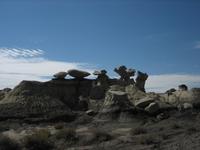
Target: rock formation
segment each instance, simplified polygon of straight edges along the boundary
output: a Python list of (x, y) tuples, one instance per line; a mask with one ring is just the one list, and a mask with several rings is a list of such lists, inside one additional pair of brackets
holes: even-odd
[(95, 71), (93, 74), (97, 76), (96, 83), (96, 85), (106, 87), (104, 88), (108, 88), (109, 84), (109, 78), (107, 74), (107, 71), (105, 70), (101, 70), (99, 71)]
[(120, 80), (124, 82), (124, 83), (128, 85), (129, 84), (134, 84), (134, 80), (130, 78), (133, 77), (135, 74), (135, 70), (133, 69), (127, 69), (126, 66), (122, 66), (124, 65), (120, 66), (114, 69), (115, 72), (120, 76)]
[(59, 72), (53, 75), (55, 78), (55, 79), (59, 79), (57, 80), (62, 79), (60, 80), (65, 79), (65, 77), (69, 74), (66, 72)]
[[(13, 90), (9, 89), (0, 90), (0, 120), (7, 119), (23, 119), (31, 121), (46, 120), (55, 120), (59, 119), (69, 121), (74, 120), (79, 112), (83, 112), (91, 116), (96, 115), (101, 118), (110, 118), (120, 120), (123, 118), (134, 118), (135, 110), (146, 112), (151, 115), (156, 115), (162, 111), (178, 108), (180, 110), (184, 110), (196, 108), (200, 108), (200, 88), (196, 88), (189, 90), (186, 85), (180, 85), (179, 90), (171, 89), (162, 94), (152, 93), (145, 93), (145, 83), (148, 77), (148, 75), (139, 71), (136, 80), (136, 84), (131, 77), (135, 75), (135, 70), (126, 68), (124, 65), (119, 67), (114, 70), (120, 75), (120, 79), (109, 79), (105, 70), (95, 71), (94, 73), (97, 77), (97, 79), (84, 79), (91, 74), (90, 73), (74, 69), (67, 72), (60, 72), (54, 75), (55, 79), (45, 82), (27, 81), (23, 81), (17, 86)], [(75, 78), (73, 79), (65, 79), (67, 74)]]
[(127, 93), (119, 91), (113, 91), (109, 90), (106, 95), (106, 97), (99, 114), (99, 117), (109, 119), (119, 119), (120, 115), (123, 115), (121, 114), (126, 113), (130, 115), (135, 111), (134, 107), (130, 102), (128, 99)]
[(67, 119), (71, 120), (74, 116), (71, 110), (79, 110), (80, 103), (79, 102), (79, 94), (85, 97), (89, 95), (92, 84), (92, 80), (85, 80), (79, 81), (71, 79), (72, 80), (54, 80), (46, 82), (24, 81), (22, 82), (16, 87), (5, 97), (0, 101), (0, 119), (7, 118), (34, 118), (53, 119), (59, 118), (64, 115), (63, 119), (67, 120)]
[(136, 80), (136, 87), (138, 87), (138, 89), (144, 92), (145, 92), (145, 83), (148, 77), (149, 76), (145, 73), (141, 73), (143, 72), (138, 71), (138, 74)]
[(69, 69), (71, 70), (67, 70), (69, 71), (67, 72), (70, 76), (75, 78), (78, 79), (82, 79), (90, 75), (91, 74), (85, 71), (74, 69)]
[(188, 87), (184, 84), (180, 85), (179, 85), (178, 89), (179, 87), (179, 90), (183, 91), (187, 91), (188, 89)]
[(92, 90), (91, 88), (90, 98), (93, 99), (101, 99), (105, 98), (105, 94), (109, 86), (109, 77), (106, 75), (107, 71), (105, 70), (101, 70), (99, 71), (95, 71), (93, 74), (97, 76), (97, 78), (94, 83)]

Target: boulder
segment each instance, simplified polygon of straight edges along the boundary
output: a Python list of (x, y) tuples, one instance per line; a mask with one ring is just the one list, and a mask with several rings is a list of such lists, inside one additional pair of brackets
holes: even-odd
[(178, 86), (179, 90), (183, 91), (187, 91), (188, 89), (188, 87), (184, 84)]
[(135, 106), (140, 108), (144, 108), (148, 106), (150, 104), (156, 101), (155, 100), (155, 99), (151, 97), (147, 97), (149, 96), (145, 97), (135, 102)]
[(151, 114), (154, 114), (158, 112), (159, 110), (159, 104), (154, 102), (152, 103), (151, 103), (145, 108), (145, 112), (146, 111)]
[(65, 79), (65, 77), (69, 74), (66, 72), (59, 72), (53, 75), (55, 78), (56, 79)]
[(134, 113), (135, 109), (133, 105), (132, 105), (128, 99), (127, 94), (127, 93), (119, 91), (113, 91), (109, 90), (106, 95), (106, 97), (102, 107), (100, 111), (99, 117), (100, 116), (106, 117), (110, 118), (115, 119), (119, 118), (122, 113), (124, 114), (124, 113), (128, 115)]
[(141, 91), (134, 85), (129, 85), (125, 87), (124, 91), (128, 94), (128, 98), (131, 102), (132, 103), (135, 105), (135, 102), (147, 96), (147, 94)]
[(79, 79), (85, 78), (86, 77), (90, 75), (91, 74), (85, 71), (73, 69), (69, 70), (68, 69), (68, 74), (72, 77)]

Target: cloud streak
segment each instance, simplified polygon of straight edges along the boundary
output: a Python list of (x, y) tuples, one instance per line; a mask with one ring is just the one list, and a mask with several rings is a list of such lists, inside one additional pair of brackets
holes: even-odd
[(0, 48), (0, 55), (4, 57), (16, 57), (14, 58), (21, 57), (37, 57), (44, 54), (44, 51), (39, 49), (31, 49), (15, 48)]

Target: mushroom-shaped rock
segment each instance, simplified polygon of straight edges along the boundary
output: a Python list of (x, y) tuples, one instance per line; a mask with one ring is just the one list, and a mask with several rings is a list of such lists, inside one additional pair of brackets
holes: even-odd
[(125, 114), (129, 115), (133, 113), (134, 113), (135, 109), (134, 107), (128, 99), (127, 94), (126, 92), (117, 91), (113, 91), (109, 90), (106, 95), (106, 97), (103, 105), (99, 115), (102, 116), (114, 119), (120, 118), (118, 117), (122, 116), (120, 115), (125, 113)]
[(119, 73), (120, 79), (123, 81), (127, 81), (131, 79), (129, 78), (135, 75), (135, 70), (133, 69), (127, 69), (126, 66), (122, 65), (123, 66), (120, 66), (114, 69), (114, 70), (118, 75)]
[(148, 77), (149, 76), (145, 73), (141, 73), (143, 72), (138, 71), (138, 75), (136, 79), (136, 87), (138, 87), (138, 89), (144, 92), (145, 92), (145, 83)]
[(85, 71), (74, 69), (70, 69), (69, 71), (68, 69), (68, 74), (72, 77), (79, 79), (81, 79), (86, 77), (90, 75), (91, 74)]
[(53, 75), (55, 78), (56, 79), (63, 79), (69, 74), (66, 72), (59, 72)]

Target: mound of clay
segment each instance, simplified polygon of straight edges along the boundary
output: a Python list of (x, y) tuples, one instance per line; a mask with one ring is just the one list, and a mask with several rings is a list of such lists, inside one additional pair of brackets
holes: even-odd
[(50, 119), (57, 119), (61, 117), (65, 120), (71, 120), (74, 116), (71, 110), (78, 110), (79, 102), (79, 95), (89, 95), (92, 82), (89, 80), (84, 80), (80, 82), (73, 80), (66, 80), (62, 81), (56, 80), (46, 82), (24, 81), (22, 82), (10, 92), (4, 99), (0, 101), (0, 119), (13, 118), (42, 118), (43, 120)]

